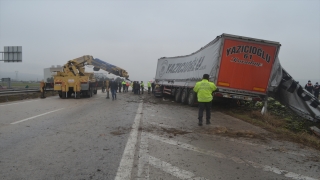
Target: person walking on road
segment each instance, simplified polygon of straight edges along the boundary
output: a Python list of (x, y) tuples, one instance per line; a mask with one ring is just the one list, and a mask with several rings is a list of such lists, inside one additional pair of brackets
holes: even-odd
[(313, 86), (310, 80), (309, 80), (307, 84), (305, 85), (305, 89), (312, 94), (314, 93), (312, 93), (313, 89)]
[(150, 94), (151, 84), (151, 82), (149, 81), (147, 82), (148, 90), (148, 94)]
[(141, 94), (145, 93), (144, 92), (144, 82), (142, 80), (140, 85), (141, 87)]
[(133, 86), (134, 90), (134, 94), (140, 94), (140, 91), (139, 93), (140, 89), (140, 85), (139, 85), (138, 81), (134, 81), (134, 85)]
[(314, 93), (314, 95), (318, 100), (319, 98), (319, 93), (320, 87), (317, 81), (316, 84), (315, 84), (313, 89)]
[(127, 92), (126, 91), (126, 83), (124, 79), (122, 82), (122, 88), (123, 86), (122, 90), (123, 88), (123, 93)]
[(119, 93), (121, 93), (122, 83), (123, 82), (119, 81), (118, 82)]
[(128, 82), (130, 81), (126, 82), (126, 91), (127, 93), (130, 85), (130, 82)]
[(199, 103), (199, 107), (198, 118), (199, 122), (198, 125), (201, 126), (202, 126), (203, 113), (204, 109), (206, 109), (206, 124), (211, 124), (210, 120), (211, 116), (211, 111), (212, 97), (213, 99), (212, 93), (217, 89), (216, 85), (212, 82), (209, 82), (209, 75), (204, 73), (202, 81), (197, 82), (194, 88), (193, 89), (197, 94), (197, 98)]
[(132, 92), (134, 92), (134, 87), (135, 81), (132, 82), (132, 80), (130, 85), (132, 89)]
[(112, 100), (115, 100), (116, 98), (116, 94), (118, 87), (118, 82), (117, 82), (112, 79), (112, 80), (109, 85), (109, 87), (111, 91), (112, 96)]
[(154, 80), (151, 85), (152, 91), (150, 92), (154, 93), (155, 84)]

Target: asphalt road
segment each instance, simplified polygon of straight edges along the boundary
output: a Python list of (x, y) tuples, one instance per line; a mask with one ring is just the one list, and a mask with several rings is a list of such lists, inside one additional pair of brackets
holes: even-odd
[(125, 179), (148, 180), (213, 179), (303, 179), (307, 180), (320, 179), (320, 152), (293, 143), (277, 141), (269, 138), (270, 134), (264, 130), (226, 115), (217, 111), (212, 112), (212, 125), (197, 126), (197, 108), (187, 107), (165, 99), (159, 99), (147, 94), (142, 96), (129, 93), (119, 93), (117, 100), (105, 99), (106, 94), (100, 92), (92, 98), (74, 99), (61, 99), (57, 97), (51, 97), (44, 99), (34, 99), (0, 104), (0, 179), (91, 179), (116, 180)]

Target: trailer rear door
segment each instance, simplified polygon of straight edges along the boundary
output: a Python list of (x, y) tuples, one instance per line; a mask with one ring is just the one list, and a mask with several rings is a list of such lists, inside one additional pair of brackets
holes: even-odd
[(253, 92), (261, 94), (266, 94), (267, 89), (272, 67), (274, 63), (280, 44), (270, 44), (261, 42), (257, 42), (232, 38), (225, 37), (219, 72), (218, 74), (217, 85), (228, 88)]

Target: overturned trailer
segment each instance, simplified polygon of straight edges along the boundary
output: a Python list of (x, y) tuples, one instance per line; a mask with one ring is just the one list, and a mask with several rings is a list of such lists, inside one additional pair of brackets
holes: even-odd
[[(268, 95), (277, 95), (282, 97), (281, 102), (287, 105), (301, 115), (302, 114), (309, 119), (316, 121), (320, 119), (319, 102), (298, 86), (295, 86), (299, 91), (300, 97), (313, 101), (308, 104), (305, 100), (303, 105), (299, 102), (293, 102), (294, 97), (287, 93), (293, 92), (293, 87), (288, 91), (283, 91), (291, 81), (295, 84), (293, 79), (288, 82), (288, 76), (291, 76), (283, 70), (280, 64), (278, 56), (281, 44), (278, 42), (227, 34), (222, 34), (202, 48), (195, 52), (189, 55), (173, 57), (163, 57), (158, 60), (155, 80), (157, 85), (155, 89), (154, 95), (158, 97), (165, 95), (169, 95), (174, 96), (176, 102), (179, 102), (193, 106), (197, 104), (196, 93), (192, 90), (198, 80), (202, 79), (203, 74), (210, 74), (210, 81), (215, 83), (219, 91), (213, 93), (215, 97), (229, 98), (243, 100), (264, 101)], [(304, 98), (307, 96), (312, 98)], [(304, 106), (304, 108), (299, 107)]]

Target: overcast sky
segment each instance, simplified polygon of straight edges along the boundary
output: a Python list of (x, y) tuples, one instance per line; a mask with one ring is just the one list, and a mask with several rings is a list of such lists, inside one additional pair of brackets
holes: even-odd
[(219, 1), (215, 0), (210, 1), (192, 0), (187, 1), (169, 0), (164, 1), (156, 0), (145, 1), (131, 0), (116, 0), (112, 1), (102, 0), (57, 0), (53, 1), (41, 0), (0, 0), (0, 52), (4, 46), (23, 46), (23, 63), (0, 63), (0, 75), (9, 72), (14, 72), (43, 75), (43, 69), (55, 65), (63, 65), (69, 60), (85, 55), (90, 55), (120, 67), (128, 71), (130, 79), (147, 81), (155, 77), (157, 61), (160, 57), (170, 57), (190, 54), (196, 51), (223, 33), (238, 35), (280, 42), (281, 46), (279, 57), (282, 65), (295, 79), (312, 79), (320, 81), (320, 0), (246, 0), (238, 0), (234, 1), (228, 0)]

